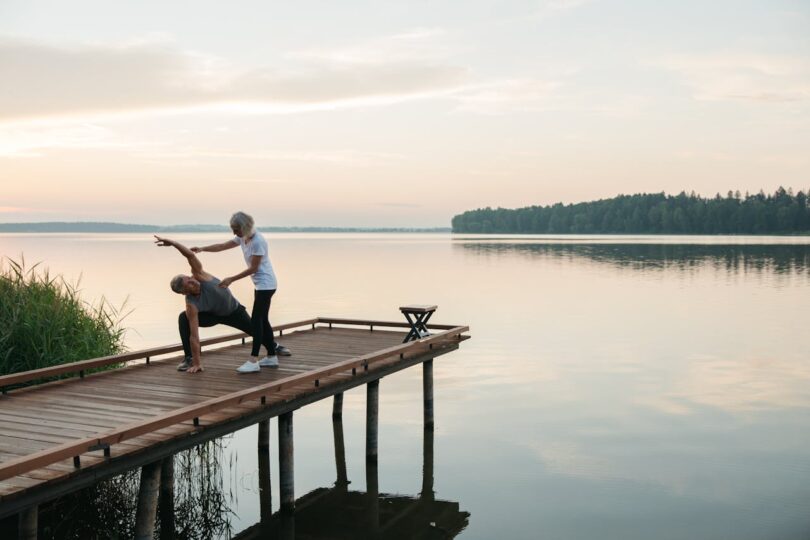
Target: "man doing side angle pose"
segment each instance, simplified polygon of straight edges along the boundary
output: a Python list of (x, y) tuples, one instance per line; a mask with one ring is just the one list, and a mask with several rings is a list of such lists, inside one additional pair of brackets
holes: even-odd
[[(185, 355), (184, 361), (178, 366), (178, 370), (193, 373), (203, 370), (200, 358), (201, 353), (199, 333), (199, 327), (209, 327), (218, 324), (225, 324), (251, 335), (251, 320), (244, 306), (237, 301), (228, 288), (219, 287), (220, 280), (205, 271), (196, 255), (188, 248), (178, 242), (155, 235), (157, 245), (162, 247), (166, 246), (176, 248), (189, 262), (191, 269), (191, 275), (180, 274), (171, 279), (170, 286), (175, 293), (185, 295), (185, 310), (179, 315), (179, 331)], [(278, 367), (278, 359), (272, 354), (257, 362), (248, 360), (236, 370), (241, 373), (259, 372), (261, 367)]]

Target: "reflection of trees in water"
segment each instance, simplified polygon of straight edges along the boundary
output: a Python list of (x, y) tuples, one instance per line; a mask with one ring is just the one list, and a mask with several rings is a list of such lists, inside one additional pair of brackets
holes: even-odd
[[(134, 536), (135, 519), (140, 478), (140, 469), (135, 469), (61, 498), (40, 508), (40, 538), (69, 539), (103, 539), (130, 538)], [(224, 459), (224, 445), (221, 439), (202, 444), (196, 447), (174, 455), (175, 493), (175, 539), (202, 539), (228, 537), (233, 533), (230, 518), (234, 495), (232, 490), (226, 493), (221, 465)]]
[(647, 270), (663, 269), (688, 270), (711, 268), (732, 273), (744, 273), (748, 272), (799, 275), (810, 275), (810, 245), (730, 245), (664, 244), (584, 244), (481, 242), (458, 242), (453, 246), (459, 246), (466, 251), (485, 256), (492, 255), (516, 254), (533, 258), (542, 257), (573, 260), (583, 259), (624, 268)]

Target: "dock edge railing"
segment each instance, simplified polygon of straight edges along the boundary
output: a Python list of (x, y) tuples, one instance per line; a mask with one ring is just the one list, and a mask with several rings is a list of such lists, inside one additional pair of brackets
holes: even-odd
[[(419, 354), (432, 350), (434, 346), (452, 341), (459, 342), (469, 337), (461, 335), (469, 330), (468, 326), (437, 325), (429, 324), (428, 329), (441, 331), (426, 337), (346, 360), (335, 364), (208, 400), (139, 422), (131, 423), (120, 428), (82, 439), (61, 444), (26, 456), (0, 463), (0, 481), (68, 459), (73, 458), (75, 468), (80, 469), (80, 456), (86, 452), (103, 451), (106, 458), (111, 457), (111, 445), (190, 420), (198, 427), (200, 416), (257, 399), (264, 405), (268, 394), (309, 383), (319, 386), (321, 378), (351, 370), (353, 376), (360, 370), (368, 371), (371, 364), (390, 359), (398, 355), (401, 360), (407, 355)], [(87, 369), (134, 360), (141, 360), (182, 350), (182, 345), (173, 345), (77, 362), (8, 375), (0, 377), (0, 386), (6, 386), (66, 373), (82, 373)], [(410, 328), (407, 323), (320, 317), (276, 326), (280, 336), (286, 330), (308, 326), (315, 330), (317, 324), (360, 326), (385, 327)], [(245, 338), (246, 334), (238, 333), (200, 341), (202, 345), (210, 345)]]

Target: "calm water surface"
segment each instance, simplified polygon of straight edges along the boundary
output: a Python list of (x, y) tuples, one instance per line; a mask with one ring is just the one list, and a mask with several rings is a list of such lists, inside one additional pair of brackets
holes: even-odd
[[(437, 499), (455, 502), (470, 515), (461, 539), (636, 539), (669, 538), (801, 539), (810, 536), (810, 360), (806, 333), (810, 319), (810, 238), (674, 237), (486, 237), (438, 235), (334, 234), (267, 234), (280, 284), (270, 315), (275, 322), (289, 322), (318, 315), (399, 320), (398, 306), (407, 303), (438, 303), (435, 323), (469, 324), (473, 339), (435, 362), (434, 491)], [(80, 278), (86, 299), (105, 297), (116, 306), (127, 300), (127, 345), (132, 349), (177, 342), (175, 322), (183, 301), (168, 289), (170, 276), (187, 270), (183, 259), (171, 249), (154, 247), (148, 235), (0, 234), (0, 255), (39, 262), (73, 282)], [(422, 488), (421, 370), (416, 368), (383, 379), (380, 386), (379, 491), (415, 496)], [(230, 510), (227, 536), (237, 534), (259, 521), (256, 428), (243, 430), (223, 440), (217, 480)], [(295, 413), (296, 491), (298, 496), (335, 483), (330, 399)], [(365, 392), (361, 389), (346, 393), (343, 422), (350, 489), (365, 492), (364, 433)], [(219, 277), (236, 273), (244, 264), (238, 251), (202, 255), (205, 268)], [(253, 295), (248, 280), (232, 285), (234, 293), (249, 307)], [(224, 239), (222, 235), (177, 235), (191, 246)], [(272, 448), (273, 505), (278, 508), (276, 447)], [(228, 332), (224, 329), (203, 329), (203, 337)]]

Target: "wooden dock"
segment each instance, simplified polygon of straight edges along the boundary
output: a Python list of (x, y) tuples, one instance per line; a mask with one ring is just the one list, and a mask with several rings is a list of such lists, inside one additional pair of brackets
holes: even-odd
[[(0, 398), (0, 518), (20, 512), (22, 525), (26, 513), (39, 504), (132, 468), (155, 463), (177, 452), (256, 423), (278, 416), (282, 450), (292, 452), (292, 410), (335, 395), (336, 415), (343, 391), (368, 383), (370, 415), (373, 406), (373, 442), (367, 450), (376, 456), (376, 394), (380, 377), (422, 363), (430, 364), (430, 390), (425, 383), (425, 421), (432, 423), (432, 359), (458, 348), (469, 327), (430, 324), (431, 335), (403, 344), (409, 325), (401, 322), (316, 318), (275, 327), (278, 341), (293, 350), (291, 357), (280, 357), (279, 368), (264, 368), (257, 374), (238, 374), (235, 370), (250, 353), (242, 333), (202, 341), (204, 372), (195, 374), (177, 372), (179, 344), (0, 377), (3, 394)], [(20, 384), (68, 374), (80, 376), (18, 388)], [(292, 460), (290, 454), (287, 497), (292, 497)], [(89, 375), (88, 370), (115, 365), (121, 366)], [(281, 482), (285, 482), (284, 459), (281, 455)], [(282, 504), (286, 493), (282, 484)], [(288, 438), (280, 432), (287, 428)]]

